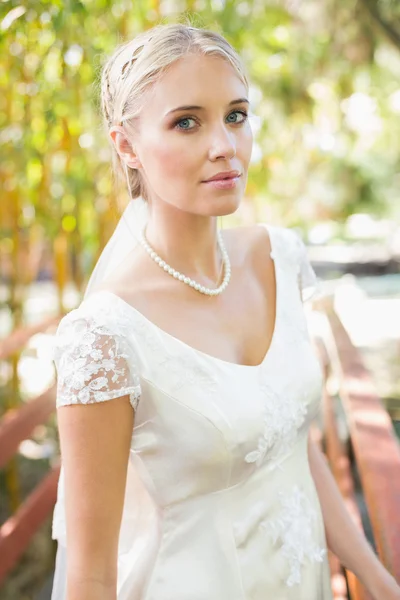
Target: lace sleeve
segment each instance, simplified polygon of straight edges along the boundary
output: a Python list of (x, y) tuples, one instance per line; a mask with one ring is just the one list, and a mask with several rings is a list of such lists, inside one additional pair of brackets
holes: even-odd
[(321, 281), (317, 276), (311, 264), (307, 254), (307, 249), (302, 239), (297, 232), (294, 232), (296, 240), (298, 255), (297, 254), (298, 266), (298, 273), (299, 289), (300, 287), (303, 302), (307, 302), (311, 299), (314, 299), (321, 294)]
[(123, 334), (115, 331), (111, 324), (104, 320), (98, 320), (93, 316), (86, 314), (82, 314), (79, 308), (67, 314), (61, 321), (56, 332), (53, 356), (57, 372), (57, 391), (56, 404), (57, 408), (68, 404), (89, 404), (105, 401), (125, 395), (129, 395), (132, 407), (136, 410), (141, 392), (139, 380), (135, 367), (135, 360), (128, 342)]

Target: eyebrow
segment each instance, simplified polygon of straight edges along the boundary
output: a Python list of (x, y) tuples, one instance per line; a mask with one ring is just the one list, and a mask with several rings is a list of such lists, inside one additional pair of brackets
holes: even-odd
[[(172, 110), (167, 113), (166, 112), (166, 116), (173, 113), (186, 110), (204, 110), (204, 107), (203, 107), (196, 105), (184, 105), (186, 106), (181, 106)], [(249, 104), (249, 100), (245, 98), (240, 98), (234, 100), (229, 103), (229, 107), (230, 106), (238, 104), (245, 103)]]

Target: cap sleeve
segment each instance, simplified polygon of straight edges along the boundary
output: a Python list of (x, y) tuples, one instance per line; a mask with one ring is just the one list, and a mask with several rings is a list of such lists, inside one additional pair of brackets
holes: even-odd
[(298, 275), (299, 287), (301, 291), (303, 303), (313, 299), (314, 299), (321, 294), (321, 288), (322, 284), (320, 279), (317, 276), (309, 260), (306, 247), (302, 239), (298, 233), (294, 231), (297, 247)]
[(61, 319), (55, 336), (53, 355), (57, 373), (57, 386), (56, 407), (74, 404), (89, 404), (106, 401), (125, 395), (129, 395), (132, 407), (136, 410), (141, 393), (139, 378), (136, 372), (135, 359), (131, 348), (125, 335), (115, 327), (109, 319), (98, 319), (95, 315), (91, 315), (79, 308), (69, 313)]

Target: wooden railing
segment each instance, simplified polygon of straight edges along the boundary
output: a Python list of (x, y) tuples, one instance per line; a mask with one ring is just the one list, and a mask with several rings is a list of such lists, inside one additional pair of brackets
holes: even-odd
[[(400, 520), (398, 515), (400, 507), (400, 445), (396, 438), (391, 420), (382, 402), (378, 396), (370, 374), (365, 367), (359, 351), (354, 347), (346, 330), (334, 310), (332, 298), (326, 298), (315, 305), (328, 318), (331, 339), (317, 339), (316, 344), (323, 368), (326, 382), (322, 401), (323, 419), (323, 436), (324, 447), (330, 466), (349, 511), (357, 525), (362, 529), (362, 520), (355, 492), (354, 470), (356, 470), (360, 481), (362, 496), (365, 503), (372, 529), (374, 543), (381, 562), (400, 582)], [(346, 572), (350, 600), (371, 600), (371, 597), (351, 572)], [(334, 576), (343, 572), (337, 560), (331, 555), (331, 567), (333, 578), (334, 598), (343, 598), (341, 590), (335, 591)], [(349, 435), (347, 441), (339, 434), (338, 408), (343, 411)], [(333, 377), (338, 383), (338, 393), (332, 394), (328, 382)]]
[[(57, 497), (57, 488), (60, 466), (56, 463), (17, 509), (15, 513), (0, 525), (0, 585), (7, 575), (18, 562), (19, 558), (28, 546), (32, 538), (52, 512)], [(29, 437), (37, 426), (45, 424), (55, 409), (55, 385), (42, 394), (19, 407), (8, 410), (0, 420), (0, 469), (4, 469), (17, 453), (20, 443)], [(33, 335), (47, 330), (49, 326), (56, 325), (60, 317), (47, 319), (34, 326), (26, 327), (14, 332), (0, 343), (0, 359), (4, 360), (21, 352)]]
[[(323, 311), (329, 322), (331, 335), (329, 340), (316, 339), (316, 348), (321, 360), (327, 383), (332, 376), (338, 379), (339, 397), (329, 392), (330, 385), (325, 386), (322, 405), (323, 422), (322, 431), (315, 431), (325, 452), (333, 473), (350, 512), (358, 526), (362, 529), (362, 521), (356, 497), (353, 469), (359, 473), (363, 494), (372, 528), (374, 541), (381, 560), (400, 582), (400, 520), (398, 516), (400, 505), (400, 447), (395, 437), (391, 421), (375, 390), (370, 376), (363, 364), (361, 357), (334, 311), (332, 301), (326, 298), (315, 305), (317, 309)], [(0, 584), (16, 564), (32, 537), (52, 511), (56, 499), (59, 465), (55, 465), (11, 517), (0, 527)], [(17, 409), (11, 410), (0, 420), (0, 468), (4, 467), (9, 460), (17, 453), (20, 442), (28, 437), (36, 426), (45, 423), (55, 408), (55, 386), (43, 394)], [(330, 560), (335, 600), (372, 600), (351, 572), (344, 573), (336, 558), (330, 552)], [(0, 346), (0, 358), (5, 358), (23, 346), (32, 334), (46, 329), (54, 320), (49, 320), (36, 327), (15, 333)], [(339, 434), (336, 412), (338, 401), (344, 411), (349, 432), (349, 440), (344, 440)]]

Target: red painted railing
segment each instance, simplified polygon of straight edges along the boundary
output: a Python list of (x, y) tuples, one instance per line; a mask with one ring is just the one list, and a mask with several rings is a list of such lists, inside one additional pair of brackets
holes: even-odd
[[(324, 448), (332, 470), (349, 510), (358, 526), (362, 527), (360, 514), (356, 500), (349, 445), (352, 449), (371, 523), (375, 542), (381, 560), (396, 578), (400, 580), (400, 521), (398, 514), (400, 503), (400, 447), (395, 437), (390, 419), (375, 390), (368, 372), (363, 365), (359, 352), (352, 344), (348, 335), (327, 299), (315, 306), (326, 314), (331, 328), (333, 347), (326, 346), (321, 339), (316, 339), (316, 347), (327, 378), (335, 368), (339, 383), (339, 392), (349, 429), (350, 439), (348, 444), (343, 442), (338, 433), (338, 425), (335, 413), (337, 398), (333, 398), (325, 385), (323, 400), (323, 431), (313, 428), (314, 436)], [(0, 584), (18, 561), (22, 553), (27, 547), (33, 535), (52, 511), (56, 498), (59, 469), (57, 464), (37, 486), (12, 517), (2, 524), (0, 530)], [(20, 408), (7, 412), (0, 421), (0, 468), (4, 466), (18, 450), (20, 442), (28, 437), (37, 425), (45, 423), (55, 408), (55, 386)], [(330, 553), (331, 574), (335, 600), (372, 600), (351, 572), (345, 573), (335, 557)], [(25, 345), (31, 335), (46, 328), (58, 320), (50, 319), (38, 326), (14, 334), (0, 346), (0, 358), (5, 358)], [(346, 579), (349, 590), (349, 596), (346, 589)]]
[[(15, 565), (28, 546), (33, 536), (52, 512), (57, 496), (57, 488), (60, 466), (56, 465), (49, 472), (37, 485), (12, 516), (0, 525), (0, 587), (2, 582)], [(13, 408), (7, 411), (0, 420), (0, 468), (4, 468), (17, 452), (21, 442), (29, 437), (37, 426), (44, 424), (55, 410), (55, 385), (42, 394), (17, 408)], [(37, 325), (19, 329), (0, 343), (0, 359), (4, 360), (16, 354), (22, 350), (34, 334), (46, 331), (48, 327), (56, 325), (60, 318), (48, 318)]]
[[(338, 431), (338, 423), (335, 413), (337, 398), (333, 398), (329, 393), (329, 386), (325, 386), (323, 401), (323, 434), (326, 453), (333, 473), (350, 512), (358, 526), (362, 528), (360, 512), (355, 497), (355, 487), (352, 472), (352, 456), (360, 479), (363, 497), (366, 505), (376, 547), (380, 559), (389, 571), (400, 581), (400, 520), (398, 516), (400, 505), (400, 445), (395, 435), (392, 423), (386, 409), (378, 396), (370, 374), (364, 366), (360, 352), (353, 345), (347, 332), (333, 308), (333, 299), (326, 298), (315, 305), (326, 314), (329, 323), (333, 344), (326, 346), (318, 339), (317, 348), (324, 368), (326, 380), (330, 374), (335, 374), (339, 385), (339, 396), (349, 432), (349, 439), (347, 445), (340, 437)], [(370, 596), (351, 572), (346, 573), (351, 600), (372, 600)]]

